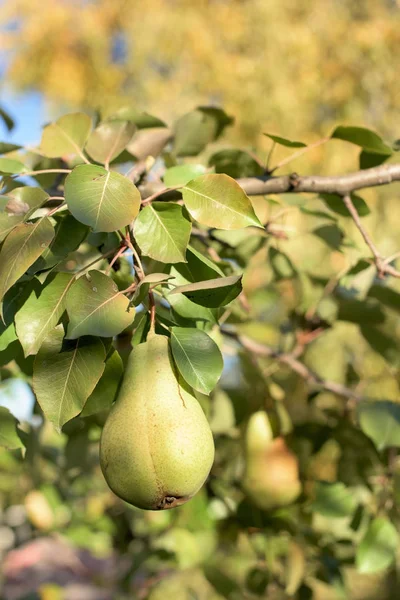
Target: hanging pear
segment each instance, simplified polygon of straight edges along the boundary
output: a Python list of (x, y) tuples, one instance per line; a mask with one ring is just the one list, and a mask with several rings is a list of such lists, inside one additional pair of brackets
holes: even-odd
[(250, 417), (245, 434), (245, 473), (243, 483), (243, 489), (256, 506), (264, 510), (268, 510), (292, 504), (301, 492), (301, 484), (299, 478), (299, 470), (297, 458), (287, 446), (284, 437), (273, 438), (273, 434), (267, 414), (263, 411), (258, 411)]
[(100, 463), (106, 481), (116, 495), (137, 507), (150, 510), (168, 509), (181, 505), (194, 496), (206, 480), (214, 460), (214, 445), (211, 430), (201, 407), (190, 388), (178, 374), (173, 362), (167, 337), (150, 332), (146, 342), (135, 347), (129, 357), (122, 385), (117, 399), (110, 412), (103, 429), (100, 444)]

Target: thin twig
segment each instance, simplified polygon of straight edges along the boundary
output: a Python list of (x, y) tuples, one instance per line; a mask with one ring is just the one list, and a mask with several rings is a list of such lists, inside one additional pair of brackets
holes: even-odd
[(296, 358), (293, 354), (280, 352), (268, 346), (259, 343), (245, 336), (240, 336), (233, 332), (222, 329), (223, 334), (236, 339), (242, 347), (259, 356), (273, 358), (281, 364), (286, 366), (303, 378), (306, 382), (319, 388), (323, 389), (352, 401), (359, 402), (363, 399), (361, 396), (349, 388), (341, 384), (331, 381), (325, 380), (320, 377)]
[(34, 176), (43, 174), (60, 173), (64, 173), (69, 174), (73, 170), (69, 169), (45, 169), (41, 170), (24, 172), (19, 173), (10, 175), (10, 177), (15, 178), (26, 176)]
[(378, 276), (382, 278), (387, 274), (400, 278), (400, 272), (396, 269), (388, 264), (386, 259), (382, 257), (382, 256), (366, 229), (362, 223), (358, 213), (351, 198), (350, 194), (345, 194), (343, 197), (343, 201), (351, 216), (355, 224), (362, 236), (366, 244), (371, 251), (376, 268), (377, 268)]
[(311, 150), (327, 142), (332, 138), (328, 137), (325, 137), (321, 139), (300, 149), (289, 156), (285, 158), (276, 164), (269, 172), (272, 173), (278, 169), (282, 167), (303, 155)]
[(106, 271), (106, 275), (108, 275), (116, 261), (120, 258), (127, 249), (127, 247), (126, 245), (122, 245), (111, 261)]

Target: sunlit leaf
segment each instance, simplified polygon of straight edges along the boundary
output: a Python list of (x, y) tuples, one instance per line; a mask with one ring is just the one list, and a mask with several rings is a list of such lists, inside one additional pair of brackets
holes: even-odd
[(9, 234), (4, 242), (0, 252), (0, 299), (2, 299), (7, 291), (26, 271), (35, 261), (49, 245), (54, 236), (54, 229), (48, 218), (42, 218), (33, 223), (17, 225)]
[(129, 299), (119, 291), (117, 286), (110, 277), (96, 270), (92, 270), (86, 275), (79, 278), (71, 287), (66, 297), (66, 307), (70, 320), (67, 331), (67, 339), (75, 339), (84, 335), (93, 335), (103, 337), (113, 337), (121, 332), (132, 323), (135, 315), (134, 307), (129, 309)]
[(92, 121), (90, 117), (83, 113), (71, 113), (63, 116), (53, 123), (46, 126), (43, 131), (40, 146), (40, 153), (44, 156), (51, 158), (56, 158), (71, 154), (80, 155), (86, 143), (92, 127)]
[(19, 448), (23, 448), (24, 446), (17, 432), (17, 426), (18, 422), (15, 418), (9, 411), (7, 408), (0, 406), (0, 447), (4, 447), (10, 450), (14, 450)]
[(166, 170), (163, 178), (164, 184), (168, 187), (172, 187), (183, 186), (200, 175), (202, 175), (206, 172), (206, 168), (200, 164), (192, 164), (187, 164), (174, 166)]
[(358, 418), (361, 428), (366, 435), (372, 439), (379, 450), (393, 446), (400, 447), (400, 404), (388, 401), (380, 401), (374, 402), (370, 401), (361, 403), (358, 407)]
[(95, 232), (112, 232), (131, 223), (138, 213), (140, 206), (140, 193), (131, 181), (117, 172), (108, 171), (102, 167), (94, 165), (80, 165), (74, 169), (65, 181), (65, 199), (69, 209), (75, 218), (81, 222), (92, 227)]
[(185, 262), (185, 253), (190, 238), (191, 224), (184, 214), (181, 205), (159, 202), (153, 202), (141, 211), (135, 221), (134, 226), (134, 234), (137, 242), (143, 254), (161, 262), (168, 263)]
[(86, 151), (93, 160), (104, 164), (109, 163), (114, 159), (125, 149), (132, 137), (136, 128), (134, 124), (126, 121), (108, 121), (100, 124), (90, 135), (86, 145)]
[(50, 282), (46, 281), (38, 295), (33, 291), (23, 306), (15, 316), (16, 331), (26, 356), (37, 353), (46, 337), (54, 328), (57, 324), (65, 309), (66, 295), (73, 280), (73, 275), (65, 273), (58, 273)]
[(222, 229), (238, 229), (250, 226), (262, 227), (254, 211), (249, 199), (241, 187), (237, 184), (235, 180), (224, 174), (208, 174), (197, 177), (182, 188), (182, 194), (186, 207), (194, 219), (203, 224)]
[(331, 135), (331, 138), (347, 141), (359, 146), (364, 150), (373, 154), (392, 155), (392, 149), (388, 145), (384, 143), (381, 137), (373, 131), (366, 128), (347, 126), (338, 126)]
[(17, 174), (22, 173), (27, 170), (24, 164), (19, 161), (14, 159), (0, 157), (0, 173), (9, 174)]
[(358, 570), (362, 573), (367, 574), (375, 573), (387, 568), (394, 562), (399, 541), (399, 537), (395, 527), (389, 520), (383, 517), (378, 517), (371, 522), (367, 531), (360, 543), (357, 549), (356, 558), (356, 563)]

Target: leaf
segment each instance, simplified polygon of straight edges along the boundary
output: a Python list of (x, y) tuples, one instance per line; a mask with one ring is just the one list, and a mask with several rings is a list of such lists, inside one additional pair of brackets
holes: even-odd
[(67, 214), (58, 219), (55, 231), (55, 236), (48, 247), (32, 266), (28, 271), (35, 272), (48, 269), (59, 263), (66, 258), (68, 254), (76, 250), (84, 240), (89, 232), (89, 228), (75, 219), (72, 215)]
[(46, 202), (49, 196), (41, 188), (25, 186), (16, 188), (6, 195), (1, 197), (2, 202), (4, 202), (4, 206), (2, 212), (0, 212), (0, 241), (4, 239), (9, 232), (17, 225), (21, 222), (27, 220), (35, 211), (39, 207)]
[(305, 214), (319, 218), (324, 219), (326, 219), (335, 222), (338, 219), (329, 213), (322, 211), (318, 210), (308, 209), (307, 207), (301, 206), (300, 207), (300, 211)]
[(134, 124), (138, 129), (149, 128), (162, 127), (166, 127), (165, 123), (160, 119), (146, 112), (137, 111), (129, 105), (128, 106), (124, 106), (106, 116), (107, 120), (128, 121)]
[(13, 130), (15, 125), (14, 119), (2, 108), (0, 106), (0, 117), (4, 123), (6, 127), (9, 132)]
[(286, 147), (295, 148), (305, 147), (308, 145), (304, 143), (299, 141), (292, 141), (286, 138), (279, 136), (267, 133), (262, 134), (269, 138), (273, 141), (278, 144)]
[[(324, 193), (319, 195), (319, 196), (329, 209), (333, 211), (333, 212), (342, 216), (352, 218), (340, 195)], [(351, 194), (351, 199), (360, 217), (366, 216), (370, 214), (370, 210), (368, 206), (364, 200), (355, 193)]]
[(338, 139), (352, 143), (359, 146), (364, 150), (373, 154), (390, 155), (392, 154), (392, 149), (388, 145), (384, 143), (381, 137), (373, 131), (366, 128), (354, 127), (338, 126), (331, 135), (331, 138)]
[[(0, 141), (0, 154), (5, 154), (21, 149), (21, 146), (16, 144), (5, 142)], [(1, 114), (1, 110), (0, 108), (0, 112)]]
[(199, 107), (194, 110), (184, 115), (177, 120), (174, 127), (174, 143), (173, 147), (174, 151), (177, 156), (195, 156), (204, 150), (207, 144), (218, 138), (226, 127), (233, 123), (233, 119), (226, 114), (222, 109), (211, 107)]
[(140, 281), (139, 286), (146, 283), (151, 284), (155, 284), (167, 281), (174, 278), (173, 277), (173, 276), (163, 273), (152, 273), (147, 275)]
[(264, 168), (247, 152), (237, 149), (225, 149), (214, 154), (210, 157), (208, 162), (209, 166), (214, 167), (216, 173), (223, 173), (235, 179), (243, 177), (254, 177), (264, 175)]
[(382, 323), (385, 321), (385, 315), (379, 303), (371, 299), (367, 298), (363, 301), (351, 298), (347, 298), (339, 296), (339, 305), (338, 320), (348, 321), (370, 326)]
[(339, 250), (342, 244), (343, 239), (344, 235), (343, 231), (336, 225), (326, 225), (316, 228), (312, 233), (317, 236), (325, 242), (331, 249), (335, 250)]
[(181, 206), (175, 204), (159, 202), (155, 202), (145, 207), (139, 214), (134, 223), (134, 234), (137, 242), (143, 254), (161, 262), (168, 263), (185, 262), (185, 253), (190, 238), (191, 228), (191, 223), (185, 216)]
[(3, 320), (0, 321), (0, 352), (6, 349), (13, 341), (17, 340), (17, 337), (14, 324), (15, 315), (24, 304), (33, 290), (40, 290), (40, 282), (36, 279), (32, 279), (31, 281), (15, 284), (5, 295), (3, 303)]
[(39, 296), (33, 291), (21, 309), (17, 313), (15, 318), (16, 332), (23, 348), (26, 357), (37, 353), (48, 334), (54, 329), (65, 310), (66, 299), (66, 295), (73, 281), (73, 275), (66, 273), (58, 273), (50, 282), (46, 281), (41, 290)]
[(341, 518), (349, 516), (353, 514), (356, 508), (356, 500), (352, 492), (341, 482), (333, 483), (321, 482), (315, 482), (315, 499), (311, 506), (312, 510), (319, 513), (328, 518)]
[(111, 232), (121, 228), (132, 222), (139, 212), (140, 204), (140, 193), (131, 181), (119, 173), (108, 171), (102, 167), (94, 165), (78, 165), (67, 177), (65, 181), (65, 199), (72, 215), (81, 222), (92, 227), (95, 232)]
[(22, 173), (27, 170), (24, 164), (20, 161), (13, 159), (0, 157), (0, 173), (9, 174), (17, 174)]
[(116, 396), (123, 373), (123, 365), (121, 357), (115, 349), (107, 359), (104, 371), (94, 390), (86, 402), (80, 416), (87, 417), (110, 408)]
[(203, 224), (222, 229), (238, 229), (250, 226), (262, 227), (254, 211), (249, 198), (235, 180), (224, 174), (206, 174), (191, 181), (182, 188), (182, 194), (186, 207), (193, 218)]
[(379, 451), (389, 447), (400, 447), (400, 404), (388, 401), (380, 401), (374, 402), (368, 401), (359, 404), (357, 413), (360, 426), (362, 430), (375, 444)]
[(384, 163), (389, 157), (389, 155), (371, 153), (364, 150), (362, 150), (359, 156), (359, 163), (360, 169), (366, 169), (378, 166)]
[(378, 517), (371, 522), (366, 533), (358, 546), (356, 556), (356, 562), (357, 568), (360, 573), (369, 574), (378, 572), (387, 568), (394, 562), (399, 542), (399, 537), (395, 527), (389, 520), (383, 517)]
[(17, 225), (9, 234), (4, 242), (0, 252), (0, 301), (7, 291), (26, 271), (49, 245), (54, 236), (54, 230), (48, 218), (42, 218), (33, 223)]
[(186, 164), (174, 166), (166, 170), (163, 178), (165, 186), (170, 187), (184, 186), (190, 181), (201, 175), (205, 174), (206, 169), (203, 165), (199, 164)]
[(223, 367), (223, 359), (220, 351), (217, 345), (207, 333), (195, 328), (189, 328), (171, 327), (171, 346), (173, 357), (180, 373), (189, 385), (200, 392), (208, 395), (217, 383), (222, 373)]
[(0, 446), (8, 449), (9, 450), (13, 450), (21, 448), (25, 448), (18, 434), (17, 429), (18, 420), (11, 414), (7, 408), (0, 406)]
[(195, 303), (210, 308), (216, 308), (228, 304), (239, 295), (242, 289), (242, 275), (237, 276), (233, 276), (203, 281), (177, 287), (170, 292), (169, 296), (180, 293), (184, 294), (188, 298)]
[(156, 158), (163, 150), (171, 138), (171, 130), (165, 127), (157, 127), (149, 129), (144, 129), (136, 132), (129, 144), (128, 144), (127, 149), (131, 155), (133, 155), (138, 161), (145, 160), (150, 156)]
[(272, 270), (273, 270), (275, 279), (279, 281), (283, 279), (291, 279), (297, 276), (297, 272), (290, 259), (286, 254), (272, 247), (270, 247), (268, 252), (268, 256)]
[(77, 112), (65, 115), (44, 128), (40, 145), (40, 153), (44, 156), (51, 158), (56, 158), (71, 154), (81, 155), (86, 142), (90, 133), (92, 126), (92, 120), (87, 114)]
[(386, 306), (390, 308), (398, 313), (400, 312), (400, 293), (391, 288), (387, 287), (383, 285), (372, 285), (368, 292), (368, 296), (376, 299)]
[(129, 311), (129, 299), (119, 291), (112, 279), (99, 271), (91, 270), (88, 274), (79, 278), (71, 287), (66, 298), (66, 307), (70, 321), (67, 330), (67, 339), (75, 339), (84, 335), (91, 335), (103, 337), (112, 337), (120, 333), (133, 322), (135, 311), (132, 307)]
[(61, 351), (63, 332), (61, 324), (48, 335), (35, 359), (33, 377), (33, 388), (38, 401), (47, 419), (51, 421), (59, 431), (65, 423), (80, 413), (87, 399), (93, 391), (104, 370), (105, 348), (101, 341), (95, 338), (87, 337), (68, 343)]
[(118, 121), (117, 120), (102, 123), (92, 131), (87, 142), (85, 150), (92, 159), (103, 164), (109, 163), (114, 159), (125, 149), (132, 137), (136, 129), (135, 125), (127, 121)]

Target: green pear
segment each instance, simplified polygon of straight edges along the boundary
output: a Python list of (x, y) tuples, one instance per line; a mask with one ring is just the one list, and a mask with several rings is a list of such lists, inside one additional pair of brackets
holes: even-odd
[(214, 460), (214, 444), (210, 427), (202, 409), (190, 388), (179, 375), (173, 362), (167, 337), (150, 332), (146, 342), (136, 346), (130, 354), (120, 391), (103, 428), (100, 444), (100, 463), (106, 481), (117, 496), (141, 509), (156, 510), (172, 508), (183, 504), (196, 494), (206, 480)]
[(273, 434), (267, 414), (263, 411), (258, 411), (250, 417), (245, 434), (245, 473), (243, 481), (243, 489), (256, 506), (264, 510), (268, 510), (288, 505), (295, 501), (301, 490), (301, 484), (299, 480), (299, 471), (297, 458), (287, 446), (284, 437), (273, 438)]

